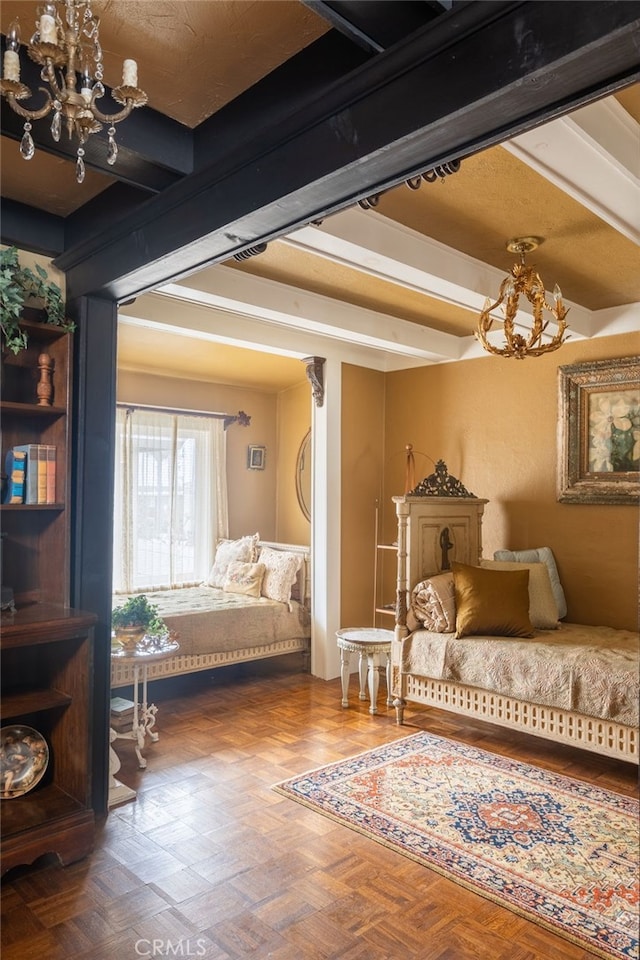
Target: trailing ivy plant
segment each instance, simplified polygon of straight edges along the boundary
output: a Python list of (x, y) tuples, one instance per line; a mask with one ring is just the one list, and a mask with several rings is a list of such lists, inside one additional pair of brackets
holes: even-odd
[(25, 301), (32, 300), (41, 301), (45, 315), (44, 322), (58, 326), (67, 331), (73, 331), (76, 325), (65, 317), (65, 306), (60, 287), (54, 282), (49, 280), (47, 271), (37, 263), (35, 273), (29, 268), (20, 266), (17, 247), (9, 247), (0, 251), (0, 327), (4, 349), (16, 354), (27, 347), (29, 333), (20, 325)]

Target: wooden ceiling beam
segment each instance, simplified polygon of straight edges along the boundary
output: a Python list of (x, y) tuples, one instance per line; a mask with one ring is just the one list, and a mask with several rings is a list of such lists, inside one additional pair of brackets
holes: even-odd
[(639, 67), (636, 39), (640, 25), (640, 4), (635, 0), (576, 0), (570, 4), (535, 1), (513, 3), (488, 1), (458, 6), (400, 44), (370, 60), (277, 126), (280, 142), (265, 151), (260, 137), (238, 149), (222, 140), (208, 165), (154, 198), (119, 224), (58, 257), (55, 264), (65, 271), (71, 296), (94, 292), (121, 300), (229, 257), (250, 245), (274, 238), (389, 186), (431, 165), (463, 156), (515, 135), (630, 83)]
[(452, 1), (432, 4), (410, 0), (369, 0), (365, 4), (359, 0), (303, 0), (303, 3), (354, 43), (370, 53), (379, 53), (396, 43), (423, 26), (450, 6)]
[(53, 257), (61, 253), (65, 246), (65, 220), (61, 217), (11, 199), (2, 197), (2, 216), (0, 220), (0, 242), (9, 246), (13, 245), (49, 257)]

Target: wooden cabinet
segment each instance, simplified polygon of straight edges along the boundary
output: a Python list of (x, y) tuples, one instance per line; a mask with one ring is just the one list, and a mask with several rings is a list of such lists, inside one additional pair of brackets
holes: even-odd
[(408, 495), (394, 497), (398, 525), (397, 572), (398, 595), (405, 595), (420, 581), (449, 569), (453, 560), (472, 565), (479, 565), (482, 552), (482, 517), (487, 500), (474, 497), (463, 497), (417, 496)]
[(92, 662), (92, 628), (96, 618), (91, 614), (43, 603), (20, 608), (14, 615), (2, 615), (1, 662), (2, 694), (0, 702), (2, 725), (26, 724), (37, 730), (47, 741), (50, 757), (45, 775), (34, 789), (20, 797), (2, 801), (2, 826), (1, 859), (3, 872), (17, 865), (31, 863), (42, 854), (54, 853), (64, 865), (84, 856), (92, 849), (94, 838), (94, 815), (90, 802), (90, 681)]
[[(2, 583), (13, 590), (15, 610), (3, 610), (0, 627), (1, 689), (0, 713), (3, 727), (23, 724), (34, 728), (47, 740), (50, 761), (40, 782), (25, 795), (2, 800), (2, 872), (18, 865), (31, 863), (44, 853), (55, 853), (64, 865), (87, 854), (94, 844), (94, 814), (90, 804), (93, 659), (92, 649), (94, 614), (69, 609), (70, 528), (69, 497), (71, 335), (52, 325), (25, 321), (29, 346), (18, 354), (3, 354), (0, 411), (2, 418), (2, 466), (8, 449), (24, 444), (55, 447), (55, 486), (48, 491), (51, 502), (2, 504), (0, 510), (2, 529)], [(45, 366), (47, 382), (51, 371), (51, 390), (45, 390), (41, 370)], [(47, 403), (37, 402), (47, 392)]]

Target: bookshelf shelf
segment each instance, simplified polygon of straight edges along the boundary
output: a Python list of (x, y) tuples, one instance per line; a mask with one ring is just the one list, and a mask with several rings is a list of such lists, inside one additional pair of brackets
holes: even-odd
[(0, 411), (6, 414), (11, 413), (28, 417), (55, 418), (65, 416), (67, 412), (66, 408), (57, 406), (40, 406), (36, 404), (13, 401), (8, 401), (2, 400), (0, 403)]
[(22, 503), (20, 504), (0, 504), (0, 512), (11, 511), (61, 511), (65, 510), (65, 503), (37, 504), (28, 504)]
[(28, 688), (24, 690), (17, 690), (4, 696), (0, 704), (0, 719), (4, 720), (17, 718), (65, 706), (72, 702), (72, 698), (67, 694), (51, 688)]

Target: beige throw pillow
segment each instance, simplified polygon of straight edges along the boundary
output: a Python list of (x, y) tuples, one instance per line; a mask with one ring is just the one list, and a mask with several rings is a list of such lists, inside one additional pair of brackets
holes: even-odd
[(255, 597), (260, 597), (265, 568), (262, 563), (251, 563), (233, 560), (229, 563), (223, 589), (228, 592)]
[(220, 589), (224, 589), (227, 571), (230, 562), (234, 560), (244, 562), (256, 562), (257, 547), (259, 539), (259, 533), (243, 537), (237, 540), (219, 542), (216, 549), (213, 565), (206, 584)]
[(534, 628), (541, 629), (555, 629), (559, 628), (558, 609), (547, 566), (542, 562), (528, 563), (482, 560), (481, 567), (496, 570), (511, 571), (525, 568), (529, 570), (529, 617)]

